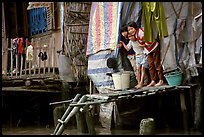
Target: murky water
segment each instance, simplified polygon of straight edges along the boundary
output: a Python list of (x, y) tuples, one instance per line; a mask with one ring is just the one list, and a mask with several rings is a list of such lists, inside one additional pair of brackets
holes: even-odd
[[(26, 127), (22, 128), (2, 128), (2, 134), (5, 135), (50, 135), (53, 133), (54, 129), (55, 128), (51, 128), (41, 127), (43, 128), (35, 127)], [(96, 132), (96, 135), (137, 135), (139, 134), (139, 130), (135, 129), (129, 130), (121, 130), (115, 129), (109, 130), (104, 128), (98, 127), (95, 128)], [(185, 132), (182, 130), (175, 130), (177, 129), (171, 130), (165, 129), (163, 130), (156, 130), (156, 135), (202, 135), (202, 133), (197, 131), (198, 132), (192, 131)], [(62, 135), (88, 135), (88, 133), (79, 133), (76, 128), (77, 127), (67, 127), (69, 128), (65, 129)]]

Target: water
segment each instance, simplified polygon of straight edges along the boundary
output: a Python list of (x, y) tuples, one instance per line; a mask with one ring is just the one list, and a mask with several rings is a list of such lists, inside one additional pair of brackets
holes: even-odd
[[(2, 128), (2, 134), (5, 135), (50, 135), (53, 133), (54, 129), (55, 128), (45, 127), (21, 127), (19, 128)], [(98, 127), (95, 128), (96, 132), (96, 135), (137, 135), (139, 134), (139, 130), (137, 129), (127, 130), (115, 129), (109, 130), (104, 128)], [(192, 131), (184, 132), (183, 130), (177, 129), (162, 129), (160, 130), (156, 130), (155, 134), (158, 135), (202, 135), (202, 133), (198, 131)], [(79, 133), (76, 128), (77, 127), (67, 127), (69, 128), (65, 129), (62, 135), (88, 135), (88, 133)]]

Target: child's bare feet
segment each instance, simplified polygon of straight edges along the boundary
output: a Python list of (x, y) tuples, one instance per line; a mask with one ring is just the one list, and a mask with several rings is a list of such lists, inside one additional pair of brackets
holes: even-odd
[(163, 85), (163, 80), (158, 80), (160, 81), (156, 84), (155, 85), (155, 86), (159, 86)]
[(154, 80), (153, 79), (149, 85), (147, 85), (147, 87), (154, 86), (156, 84)]
[(143, 85), (144, 84), (140, 83), (134, 87), (137, 89), (139, 89), (143, 87)]

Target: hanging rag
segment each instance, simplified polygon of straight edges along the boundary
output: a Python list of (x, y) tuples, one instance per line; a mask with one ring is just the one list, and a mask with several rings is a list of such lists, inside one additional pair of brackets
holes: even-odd
[(26, 61), (32, 61), (33, 59), (33, 46), (29, 45), (27, 48), (26, 55)]
[(154, 35), (153, 31), (152, 26), (155, 21), (158, 31), (158, 35), (160, 39), (168, 36), (168, 33), (166, 23), (165, 12), (164, 14), (163, 4), (160, 2), (142, 2), (142, 17), (144, 21), (144, 31), (145, 29), (144, 38), (145, 42), (153, 42), (157, 36), (154, 36)]

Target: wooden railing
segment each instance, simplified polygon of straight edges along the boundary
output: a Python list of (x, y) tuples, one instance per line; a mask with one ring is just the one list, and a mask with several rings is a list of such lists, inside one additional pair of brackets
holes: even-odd
[[(4, 60), (7, 62), (5, 67), (3, 68), (7, 68), (6, 70), (2, 70), (3, 78), (8, 79), (15, 79), (36, 78), (48, 78), (46, 77), (58, 78), (59, 71), (57, 65), (57, 54), (55, 46), (55, 37), (52, 36), (52, 34), (48, 34), (40, 37), (32, 38), (31, 41), (25, 40), (26, 41), (26, 47), (25, 45), (23, 54), (14, 54), (13, 43), (13, 39), (10, 39), (10, 43), (8, 39), (7, 40), (7, 44), (9, 48), (5, 51), (6, 56)], [(26, 60), (26, 53), (27, 49), (31, 42), (33, 49), (32, 55), (33, 53), (33, 59), (31, 60)], [(39, 55), (40, 52), (44, 54), (46, 51), (47, 55), (47, 59), (43, 60)]]

